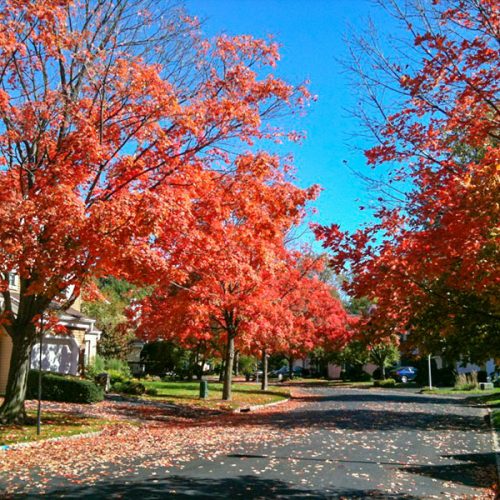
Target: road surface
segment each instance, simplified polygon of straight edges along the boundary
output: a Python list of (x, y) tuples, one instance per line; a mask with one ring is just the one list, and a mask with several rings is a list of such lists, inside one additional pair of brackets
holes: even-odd
[[(109, 473), (104, 480), (91, 485), (75, 485), (53, 477), (45, 493), (51, 498), (128, 498), (132, 499), (169, 498), (375, 498), (401, 499), (432, 498), (495, 498), (487, 489), (497, 480), (491, 430), (484, 420), (485, 410), (465, 405), (463, 398), (448, 396), (427, 396), (404, 390), (323, 388), (303, 389), (303, 399), (289, 410), (240, 416), (242, 425), (267, 426), (280, 431), (269, 439), (256, 443), (239, 442), (223, 455), (195, 459), (181, 465), (143, 469), (137, 469), (130, 463), (130, 473), (113, 478), (113, 464), (109, 464)], [(36, 493), (29, 495), (29, 484), (23, 498), (39, 498)], [(196, 429), (191, 437), (196, 441)]]

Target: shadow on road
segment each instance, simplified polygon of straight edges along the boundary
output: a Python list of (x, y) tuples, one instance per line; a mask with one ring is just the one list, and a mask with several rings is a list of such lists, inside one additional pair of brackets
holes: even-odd
[(374, 389), (373, 394), (359, 393), (355, 393), (321, 396), (305, 396), (296, 399), (308, 402), (327, 402), (331, 401), (348, 402), (357, 402), (400, 403), (428, 404), (453, 405), (462, 404), (460, 398), (454, 397), (420, 396), (413, 393), (412, 394), (404, 393), (403, 390), (389, 394), (379, 392)]
[(478, 453), (476, 454), (450, 455), (444, 455), (444, 457), (467, 462), (460, 464), (453, 464), (431, 465), (405, 467), (401, 470), (412, 473), (422, 475), (436, 479), (461, 484), (472, 487), (481, 487), (497, 485), (496, 462), (495, 453)]
[(344, 498), (356, 498), (413, 500), (419, 498), (411, 495), (399, 494), (390, 494), (380, 490), (352, 489), (330, 489), (323, 491), (306, 488), (302, 489), (283, 481), (278, 480), (259, 478), (251, 475), (244, 475), (232, 478), (191, 478), (178, 475), (174, 475), (130, 484), (111, 482), (103, 482), (90, 486), (74, 487), (50, 491), (49, 496), (54, 497), (64, 496), (66, 498), (90, 499), (109, 498), (132, 499), (197, 498), (242, 498), (246, 499), (271, 498), (315, 498), (319, 499)]
[(485, 424), (483, 419), (479, 416), (452, 414), (453, 413), (443, 414), (404, 411), (377, 410), (357, 408), (353, 409), (296, 410), (291, 414), (284, 413), (269, 415), (253, 415), (248, 417), (250, 425), (263, 425), (289, 429), (294, 428), (343, 429), (347, 430), (362, 431), (412, 430), (419, 431), (427, 430), (431, 431), (452, 430), (460, 431), (473, 430), (480, 432), (489, 432), (489, 428)]

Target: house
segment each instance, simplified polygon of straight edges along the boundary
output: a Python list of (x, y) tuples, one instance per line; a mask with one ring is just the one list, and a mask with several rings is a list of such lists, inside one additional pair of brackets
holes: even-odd
[[(41, 344), (41, 370), (74, 375), (82, 374), (85, 369), (96, 355), (97, 342), (100, 338), (101, 333), (95, 326), (95, 320), (86, 316), (80, 311), (82, 299), (78, 298), (72, 307), (68, 309), (60, 315), (59, 323), (66, 328), (66, 334), (53, 334), (49, 332), (43, 336)], [(9, 370), (12, 347), (12, 340), (0, 325), (0, 395), (5, 392)], [(11, 273), (9, 287), (14, 309), (19, 305), (19, 278)], [(40, 343), (36, 343), (32, 350), (31, 357), (31, 367), (37, 370), (40, 366)], [(3, 304), (0, 298), (0, 311)]]

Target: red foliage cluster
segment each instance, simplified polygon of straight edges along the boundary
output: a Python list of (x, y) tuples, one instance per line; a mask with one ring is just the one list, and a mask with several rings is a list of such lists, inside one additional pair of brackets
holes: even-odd
[(317, 236), (333, 251), (332, 264), (338, 271), (348, 265), (354, 279), (347, 286), (348, 293), (356, 297), (368, 297), (378, 304), (362, 327), (371, 327), (377, 334), (414, 332), (413, 343), (422, 346), (428, 338), (434, 338), (434, 345), (458, 335), (462, 342), (462, 352), (457, 345), (455, 354), (467, 354), (473, 336), (481, 347), (472, 355), (479, 358), (499, 354), (498, 331), (500, 318), (498, 301), (500, 277), (498, 231), (500, 211), (499, 186), (500, 75), (498, 39), (500, 31), (498, 3), (485, 0), (474, 2), (456, 0), (448, 10), (436, 2), (437, 24), (429, 23), (419, 30), (417, 23), (408, 22), (407, 26), (421, 55), (412, 74), (406, 74), (396, 65), (390, 67), (399, 74), (399, 92), (408, 97), (399, 111), (387, 117), (378, 137), (381, 143), (365, 153), (374, 168), (383, 163), (395, 166), (390, 179), (404, 179), (412, 184), (412, 190), (405, 193), (403, 202), (396, 206), (384, 202), (376, 214), (379, 222), (352, 234), (342, 233), (338, 226), (317, 228)]

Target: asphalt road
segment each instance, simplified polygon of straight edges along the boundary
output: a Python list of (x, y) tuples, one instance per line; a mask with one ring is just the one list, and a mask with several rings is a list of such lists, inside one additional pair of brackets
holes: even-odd
[(495, 457), (490, 429), (484, 420), (485, 410), (464, 405), (461, 398), (442, 396), (426, 396), (404, 391), (317, 388), (308, 390), (303, 404), (291, 411), (251, 417), (251, 425), (270, 425), (282, 429), (284, 437), (250, 445), (242, 443), (223, 456), (193, 460), (182, 466), (143, 470), (114, 480), (110, 477), (93, 485), (58, 485), (56, 480), (46, 496), (73, 498), (128, 498), (132, 499), (173, 498), (378, 498), (400, 499), (431, 498), (494, 498), (485, 491), (496, 479)]

